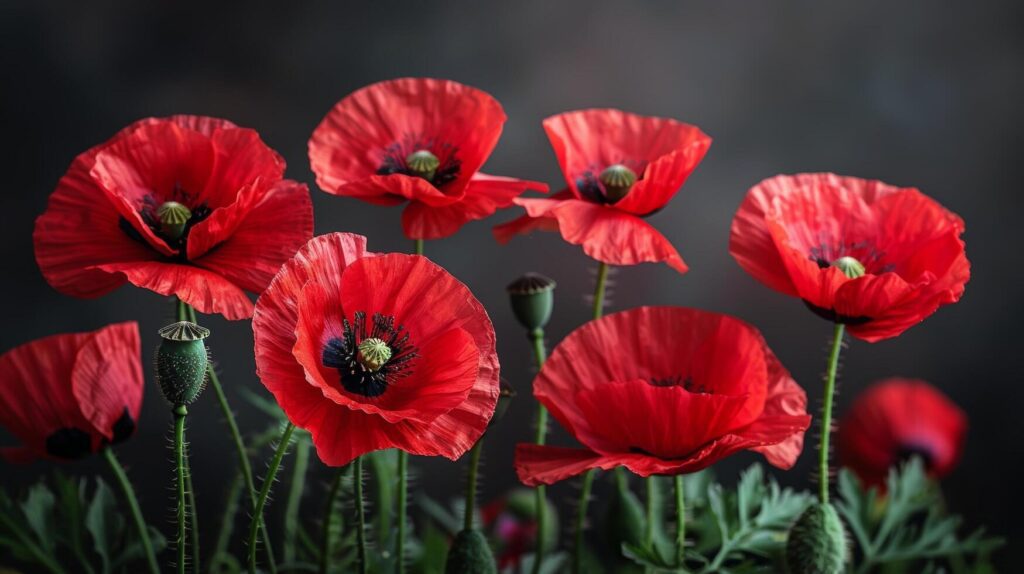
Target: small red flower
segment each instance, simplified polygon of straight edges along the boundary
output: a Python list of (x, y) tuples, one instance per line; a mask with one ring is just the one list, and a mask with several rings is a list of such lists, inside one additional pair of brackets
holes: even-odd
[(633, 265), (644, 262), (664, 262), (681, 273), (686, 273), (687, 267), (673, 245), (643, 218), (662, 209), (680, 188), (707, 152), (712, 140), (696, 127), (668, 119), (641, 116), (611, 109), (592, 109), (561, 114), (546, 119), (543, 123), (569, 187), (548, 199), (516, 199), (515, 203), (526, 208), (527, 215), (493, 229), (498, 242), (507, 243), (514, 235), (528, 233), (534, 230), (559, 231), (566, 241), (583, 247), (585, 253), (595, 259), (613, 265)]
[(967, 416), (949, 399), (939, 391), (924, 381), (908, 379), (892, 378), (875, 384), (859, 396), (841, 422), (838, 435), (838, 449), (843, 464), (853, 470), (868, 484), (883, 487), (890, 468), (912, 456), (920, 456), (931, 475), (940, 478), (950, 473), (960, 459), (967, 429)]
[(319, 186), (328, 193), (355, 198), (379, 205), (395, 205), (409, 200), (401, 218), (405, 235), (413, 239), (435, 239), (452, 235), (467, 222), (491, 216), (497, 209), (510, 206), (513, 199), (529, 188), (547, 192), (547, 186), (541, 183), (488, 175), (478, 172), (498, 142), (506, 117), (500, 103), (487, 93), (453, 81), (422, 78), (404, 78), (373, 84), (356, 91), (336, 104), (315, 130), (309, 142), (309, 158)]
[(282, 263), (313, 235), (312, 205), (306, 185), (283, 179), (285, 161), (262, 142), (256, 132), (219, 119), (197, 116), (175, 116), (165, 119), (147, 118), (128, 126), (110, 140), (78, 155), (50, 198), (46, 212), (36, 220), (34, 239), (36, 258), (46, 280), (61, 293), (86, 298), (101, 296), (128, 282), (164, 295), (175, 295), (204, 313), (219, 313), (232, 320), (250, 317), (254, 307), (245, 292), (261, 293)]
[(746, 271), (773, 289), (802, 299), (812, 311), (827, 319), (846, 324), (851, 335), (872, 342), (896, 336), (935, 312), (939, 306), (958, 301), (971, 274), (961, 235), (965, 226), (960, 218), (914, 188), (899, 188), (877, 181), (820, 173), (771, 177), (751, 189), (733, 220), (729, 252)]
[(417, 455), (459, 457), (479, 439), (493, 414), (499, 394), (499, 367), (492, 324), (483, 307), (466, 287), (440, 267), (422, 256), (368, 253), (362, 236), (337, 233), (314, 238), (286, 263), (257, 302), (253, 324), (258, 375), (293, 423), (310, 431), (319, 456), (327, 465), (340, 466), (369, 451), (395, 447)]
[(739, 450), (747, 449), (762, 453), (773, 466), (791, 468), (802, 449), (804, 432), (809, 424), (805, 394), (772, 353), (755, 327), (725, 315), (674, 307), (643, 307), (606, 316), (581, 326), (558, 345), (534, 382), (534, 395), (585, 448), (580, 449), (518, 444), (515, 467), (525, 485), (550, 484), (595, 468), (609, 469), (623, 465), (640, 476), (696, 472)]
[(0, 448), (0, 455), (12, 462), (27, 462), (37, 458), (76, 459), (97, 451), (104, 445), (121, 442), (132, 435), (136, 427), (143, 396), (143, 378), (138, 327), (134, 321), (107, 326), (94, 332), (50, 336), (17, 347), (0, 356), (0, 424), (23, 443), (21, 447)]

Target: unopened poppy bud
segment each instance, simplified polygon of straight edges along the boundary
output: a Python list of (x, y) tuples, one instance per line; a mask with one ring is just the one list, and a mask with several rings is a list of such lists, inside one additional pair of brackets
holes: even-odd
[(364, 367), (371, 371), (377, 371), (392, 358), (392, 350), (383, 340), (376, 338), (368, 338), (359, 343), (357, 359)]
[(614, 203), (625, 197), (637, 180), (637, 176), (634, 171), (622, 164), (614, 164), (604, 169), (599, 176), (599, 180), (603, 185), (605, 189), (605, 195), (609, 202)]
[(209, 330), (189, 321), (183, 321), (166, 326), (158, 331), (162, 339), (157, 351), (156, 360), (156, 374), (157, 380), (166, 400), (176, 406), (191, 404), (199, 395), (205, 387), (208, 362), (208, 353), (204, 341), (210, 334)]
[(190, 210), (184, 205), (175, 201), (167, 201), (161, 205), (157, 210), (157, 215), (160, 221), (162, 233), (172, 239), (179, 239), (184, 233), (186, 225), (192, 215)]
[(486, 538), (479, 530), (463, 530), (458, 533), (449, 551), (445, 567), (445, 574), (484, 574), (497, 573), (496, 562)]
[(517, 319), (528, 331), (532, 331), (544, 328), (550, 319), (553, 307), (553, 292), (556, 286), (555, 281), (537, 273), (527, 273), (507, 286), (513, 311)]
[(433, 180), (441, 161), (432, 152), (425, 150), (418, 150), (407, 156), (406, 161), (407, 166), (411, 174), (420, 177), (429, 181)]
[(833, 261), (832, 265), (840, 269), (848, 278), (853, 279), (861, 277), (865, 274), (866, 270), (863, 264), (855, 258), (850, 256), (844, 256)]
[(789, 532), (785, 553), (787, 569), (790, 574), (841, 574), (849, 557), (848, 543), (843, 525), (834, 507), (828, 503), (815, 503), (806, 509)]

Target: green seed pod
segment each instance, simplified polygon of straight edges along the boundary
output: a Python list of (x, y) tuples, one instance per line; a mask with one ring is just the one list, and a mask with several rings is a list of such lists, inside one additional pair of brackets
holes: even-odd
[(605, 189), (605, 195), (609, 202), (614, 203), (625, 197), (637, 180), (637, 176), (634, 171), (622, 164), (614, 164), (604, 169), (598, 177)]
[(419, 150), (414, 152), (406, 157), (406, 164), (410, 173), (429, 181), (433, 180), (437, 170), (440, 165), (440, 161), (432, 152), (425, 150)]
[(192, 215), (190, 210), (184, 205), (175, 201), (168, 201), (159, 206), (157, 210), (157, 215), (160, 221), (163, 234), (172, 239), (179, 239), (184, 233), (185, 227)]
[(834, 507), (828, 503), (815, 503), (806, 509), (789, 532), (785, 553), (787, 570), (791, 574), (841, 574), (849, 557), (848, 543), (844, 527)]
[(555, 281), (537, 273), (527, 273), (507, 286), (513, 311), (517, 319), (530, 332), (544, 328), (550, 319), (553, 308), (553, 292), (556, 286)]
[(187, 320), (166, 326), (158, 331), (162, 339), (156, 354), (156, 372), (157, 380), (166, 400), (174, 406), (191, 404), (205, 388), (208, 354), (204, 341), (210, 334), (209, 330)]
[(496, 562), (491, 549), (485, 537), (478, 529), (460, 531), (450, 548), (445, 567), (446, 574), (497, 574)]
[(638, 545), (643, 545), (646, 520), (644, 510), (638, 498), (633, 492), (623, 485), (616, 485), (609, 502), (607, 513), (607, 535), (612, 548), (620, 548), (623, 543)]
[(848, 256), (844, 256), (833, 261), (832, 266), (839, 268), (849, 279), (855, 279), (863, 276), (866, 272), (865, 266), (860, 261), (853, 257)]

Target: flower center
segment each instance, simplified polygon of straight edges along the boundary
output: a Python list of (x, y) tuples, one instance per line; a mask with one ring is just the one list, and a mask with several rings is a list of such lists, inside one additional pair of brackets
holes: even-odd
[(377, 175), (389, 175), (398, 174), (422, 178), (438, 188), (457, 179), (461, 169), (461, 160), (457, 158), (458, 147), (434, 139), (415, 136), (411, 136), (387, 146), (383, 151), (383, 156)]
[(433, 180), (440, 165), (440, 160), (431, 152), (427, 150), (417, 150), (406, 157), (406, 164), (411, 175), (417, 176), (429, 181)]
[(637, 180), (637, 176), (634, 171), (622, 164), (614, 164), (604, 169), (598, 177), (605, 190), (605, 197), (609, 203), (615, 203), (625, 197)]
[[(179, 251), (178, 260), (186, 261), (186, 245), (190, 229), (208, 217), (212, 212), (206, 203), (199, 202), (178, 183), (169, 194), (147, 194), (142, 197), (138, 209), (143, 223), (164, 240), (168, 246)], [(118, 222), (119, 227), (126, 235), (144, 245), (149, 245), (142, 233), (138, 230), (125, 218), (121, 217)]]
[(866, 272), (865, 267), (858, 259), (850, 256), (843, 256), (832, 262), (832, 266), (836, 267), (842, 271), (848, 278), (855, 279), (864, 276)]
[(192, 215), (191, 211), (184, 205), (176, 201), (166, 201), (157, 210), (157, 216), (160, 222), (160, 228), (164, 235), (171, 239), (178, 239), (184, 234), (186, 225)]
[(412, 373), (413, 360), (418, 356), (416, 347), (410, 343), (410, 334), (400, 325), (396, 326), (394, 317), (374, 313), (371, 326), (367, 324), (365, 311), (355, 312), (351, 322), (343, 318), (343, 332), (341, 338), (331, 338), (322, 349), (322, 365), (338, 370), (341, 385), (347, 392), (366, 397), (376, 397), (385, 393), (388, 387)]

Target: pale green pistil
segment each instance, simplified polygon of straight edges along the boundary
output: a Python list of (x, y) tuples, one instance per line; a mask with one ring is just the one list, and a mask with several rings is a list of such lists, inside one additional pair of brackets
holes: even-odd
[(171, 239), (179, 239), (184, 233), (186, 225), (192, 215), (190, 210), (184, 205), (175, 201), (167, 201), (159, 206), (157, 213), (161, 226), (162, 233)]
[(358, 354), (357, 359), (365, 368), (371, 371), (377, 371), (392, 358), (392, 351), (388, 345), (380, 339), (376, 338), (367, 338), (358, 344)]
[(609, 202), (614, 203), (625, 197), (637, 180), (637, 176), (634, 171), (622, 164), (614, 164), (604, 169), (598, 177), (604, 187), (606, 197)]
[(437, 170), (440, 165), (440, 161), (436, 155), (426, 150), (419, 150), (414, 152), (406, 157), (406, 164), (411, 175), (417, 176), (430, 181), (434, 179)]
[(849, 279), (855, 279), (864, 276), (866, 272), (864, 265), (860, 261), (853, 257), (847, 256), (843, 256), (832, 262), (832, 266), (839, 268)]

